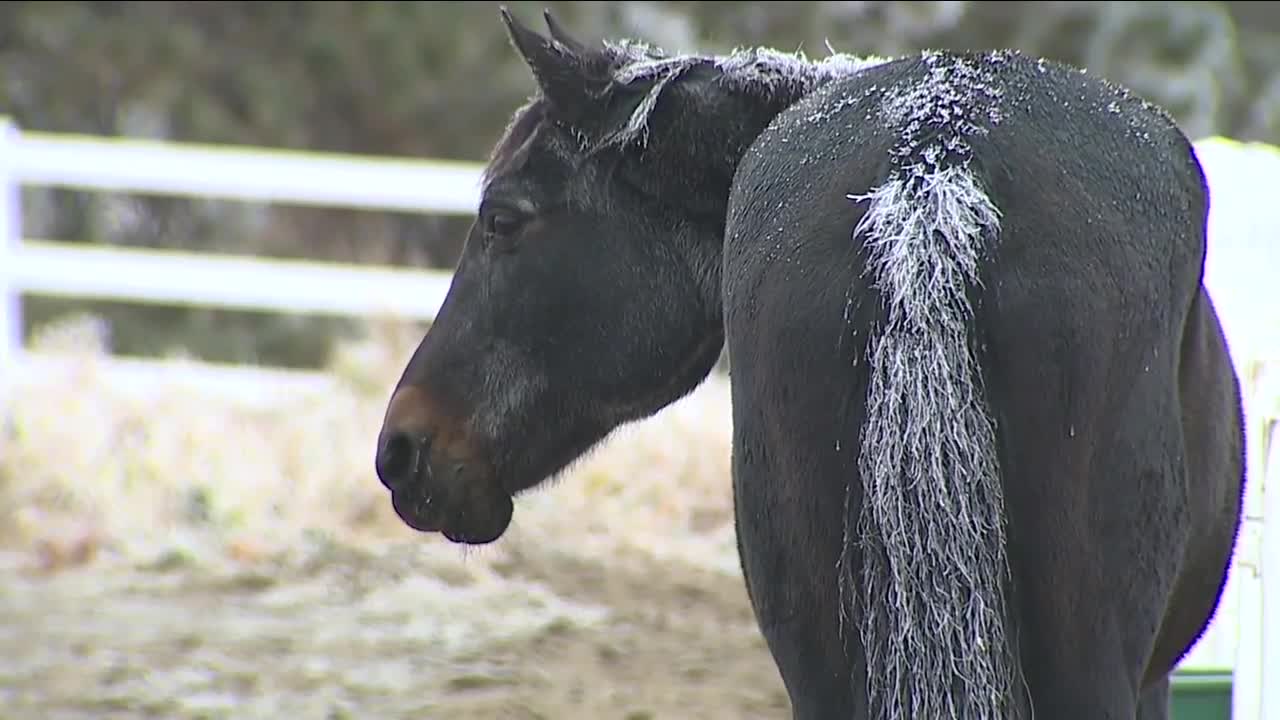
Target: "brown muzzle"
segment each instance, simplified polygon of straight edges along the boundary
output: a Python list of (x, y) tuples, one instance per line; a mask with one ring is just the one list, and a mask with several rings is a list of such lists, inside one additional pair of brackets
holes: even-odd
[(513, 510), (512, 498), (505, 492), (470, 440), (460, 415), (443, 411), (443, 406), (420, 386), (406, 385), (396, 389), (389, 403), (377, 444), (375, 470), (383, 485), (391, 491), (393, 506), (399, 517), (409, 526), (423, 532), (441, 531), (450, 541), (481, 545), (497, 539), (509, 525)]

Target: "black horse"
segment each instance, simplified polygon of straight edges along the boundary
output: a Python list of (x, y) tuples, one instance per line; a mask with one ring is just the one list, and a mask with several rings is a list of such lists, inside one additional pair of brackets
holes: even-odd
[(719, 56), (671, 56), (636, 42), (583, 45), (548, 18), (545, 38), (502, 11), (506, 28), (537, 81), (537, 95), (517, 112), (488, 164), (481, 204), (446, 301), (396, 386), (379, 439), (376, 469), (404, 523), (464, 543), (489, 543), (508, 528), (515, 496), (556, 474), (619, 426), (651, 415), (700, 384), (727, 346), (732, 382), (736, 527), (749, 596), (798, 718), (1126, 719), (1167, 717), (1168, 676), (1215, 611), (1233, 550), (1243, 488), (1243, 422), (1238, 387), (1211, 301), (1201, 284), (1209, 191), (1192, 146), (1167, 115), (1117, 86), (1070, 68), (1011, 52), (927, 52), (886, 61), (835, 56), (816, 61), (760, 49)]

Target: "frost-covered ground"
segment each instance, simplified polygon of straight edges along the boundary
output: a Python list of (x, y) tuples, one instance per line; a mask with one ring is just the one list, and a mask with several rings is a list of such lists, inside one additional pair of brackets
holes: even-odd
[[(512, 528), (499, 544), (470, 552), (409, 530), (396, 517), (372, 470), (371, 454), (389, 387), (414, 338), (394, 336), (356, 348), (336, 364), (334, 392), (261, 409), (189, 387), (141, 396), (120, 394), (101, 381), (95, 353), (22, 389), (10, 407), (15, 422), (0, 451), (0, 718), (202, 717), (399, 718), (777, 717), (786, 706), (781, 686), (752, 620), (738, 571), (730, 519), (728, 386), (716, 378), (651, 421), (624, 429), (555, 484), (519, 500)], [(88, 335), (69, 327), (52, 335), (65, 348), (92, 346)]]
[[(0, 438), (0, 701), (0, 718), (566, 718), (784, 718), (786, 698), (751, 616), (738, 571), (731, 520), (728, 386), (718, 377), (656, 418), (624, 429), (555, 484), (520, 499), (511, 531), (498, 545), (468, 552), (408, 530), (395, 517), (372, 471), (371, 452), (388, 390), (416, 337), (391, 329), (344, 354), (334, 365), (334, 391), (262, 409), (190, 387), (139, 397), (116, 392), (100, 379), (93, 338), (72, 326), (50, 334), (48, 343), (78, 352), (79, 361), (20, 390), (8, 408), (14, 423)], [(1280, 285), (1280, 204), (1273, 199), (1280, 155), (1205, 142), (1200, 147), (1216, 191), (1208, 279), (1246, 377), (1261, 357), (1280, 358), (1280, 310), (1273, 300)], [(1231, 665), (1239, 585), (1235, 576), (1218, 625), (1188, 661), (1195, 665)]]

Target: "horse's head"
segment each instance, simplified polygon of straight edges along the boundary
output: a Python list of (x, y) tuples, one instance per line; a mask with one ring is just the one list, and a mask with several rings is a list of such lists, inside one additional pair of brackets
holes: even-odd
[[(548, 15), (549, 36), (543, 37), (502, 11), (513, 44), (531, 70), (540, 92), (516, 113), (487, 166), (480, 206), (440, 313), (408, 363), (389, 403), (377, 447), (376, 469), (404, 523), (423, 531), (440, 531), (454, 542), (485, 543), (497, 539), (510, 523), (513, 496), (559, 472), (621, 424), (648, 416), (692, 390), (713, 368), (723, 344), (720, 293), (720, 251), (729, 188), (738, 158), (779, 106), (771, 108), (743, 82), (726, 82), (726, 63), (713, 58), (671, 57), (632, 43), (589, 47), (567, 36)], [(751, 69), (751, 59), (738, 59), (738, 70)]]

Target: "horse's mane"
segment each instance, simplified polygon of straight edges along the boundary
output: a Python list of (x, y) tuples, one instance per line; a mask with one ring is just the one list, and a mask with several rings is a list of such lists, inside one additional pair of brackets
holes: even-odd
[[(859, 57), (834, 52), (819, 60), (809, 60), (802, 51), (787, 53), (764, 47), (736, 49), (725, 55), (669, 54), (651, 45), (632, 40), (604, 41), (593, 62), (608, 69), (600, 101), (603, 107), (612, 91), (642, 83), (648, 86), (647, 92), (628, 118), (603, 137), (592, 140), (579, 136), (580, 151), (590, 152), (607, 147), (620, 147), (647, 142), (648, 122), (666, 88), (688, 71), (699, 66), (709, 66), (718, 71), (717, 81), (732, 91), (748, 91), (771, 103), (781, 97), (797, 98), (830, 80), (885, 62), (886, 57)], [(531, 141), (551, 120), (549, 100), (538, 92), (516, 111), (491, 155), (484, 180), (514, 169), (524, 161)]]

